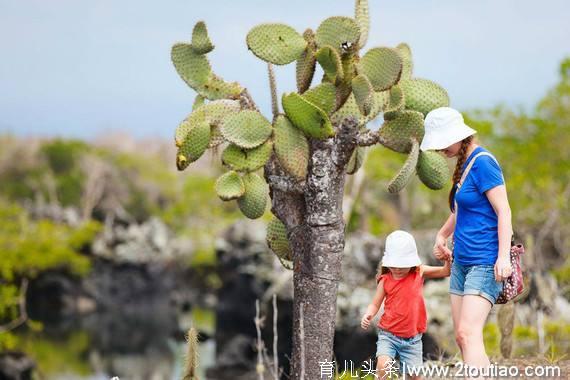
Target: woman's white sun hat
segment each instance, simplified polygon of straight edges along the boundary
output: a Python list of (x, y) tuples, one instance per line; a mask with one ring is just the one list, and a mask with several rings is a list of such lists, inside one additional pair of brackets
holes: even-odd
[(382, 262), (382, 266), (387, 267), (405, 268), (419, 266), (421, 263), (418, 253), (416, 243), (414, 237), (408, 232), (400, 230), (396, 230), (387, 236), (385, 246), (385, 250)]
[(426, 115), (424, 123), (425, 129), (425, 134), (419, 148), (423, 151), (444, 149), (459, 141), (478, 132), (465, 124), (463, 117), (459, 111), (449, 107), (440, 107), (431, 111)]

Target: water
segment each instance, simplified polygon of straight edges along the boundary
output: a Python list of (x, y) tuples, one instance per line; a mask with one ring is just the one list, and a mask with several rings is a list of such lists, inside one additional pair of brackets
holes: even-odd
[[(26, 331), (18, 333), (18, 348), (33, 358), (43, 379), (52, 380), (108, 380), (114, 378), (120, 380), (180, 380), (183, 372), (186, 346), (182, 332), (193, 326), (211, 336), (215, 325), (214, 314), (212, 310), (193, 308), (190, 312), (180, 316), (175, 327), (178, 333), (173, 333), (173, 325), (164, 325), (164, 320), (156, 318), (156, 314), (132, 316), (127, 319), (113, 319), (108, 316), (89, 317), (73, 320), (62, 320), (45, 326), (41, 332)], [(215, 362), (215, 344), (212, 338), (199, 344), (199, 365), (197, 369), (201, 379), (205, 379), (205, 370)]]

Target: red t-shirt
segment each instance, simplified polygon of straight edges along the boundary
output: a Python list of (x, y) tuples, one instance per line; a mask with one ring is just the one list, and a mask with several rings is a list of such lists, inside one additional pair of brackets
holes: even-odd
[(384, 312), (379, 321), (377, 327), (384, 329), (397, 336), (404, 338), (408, 338), (426, 331), (427, 327), (427, 315), (423, 295), (423, 286), (424, 280), (419, 270), (409, 272), (403, 279), (396, 279), (389, 273), (377, 276), (377, 283), (384, 278), (384, 289), (386, 294), (384, 304)]

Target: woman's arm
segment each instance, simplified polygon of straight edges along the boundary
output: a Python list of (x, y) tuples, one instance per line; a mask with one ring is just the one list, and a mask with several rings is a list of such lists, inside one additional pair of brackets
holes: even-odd
[(440, 235), (446, 239), (450, 237), (454, 230), (456, 220), (455, 213), (451, 213), (450, 215), (444, 224), (441, 228), (438, 233), (438, 235)]
[(447, 220), (438, 232), (436, 236), (436, 241), (433, 250), (435, 257), (441, 260), (447, 260), (451, 259), (451, 252), (447, 246), (447, 240), (452, 233), (454, 232), (456, 220), (455, 213), (451, 213)]
[(445, 261), (443, 266), (438, 266), (420, 265), (420, 271), (421, 275), (425, 278), (439, 278), (448, 277), (450, 274), (451, 266), (450, 261), (446, 260)]
[(366, 312), (362, 318), (361, 322), (361, 326), (364, 330), (368, 328), (372, 319), (377, 313), (380, 308), (385, 297), (384, 285), (384, 281), (382, 278), (378, 283), (375, 295), (372, 301), (368, 306)]
[(510, 260), (510, 246), (512, 234), (512, 228), (511, 211), (507, 196), (505, 184), (494, 187), (486, 192), (486, 195), (494, 210), (498, 218), (498, 241), (499, 245), (498, 258), (495, 267), (495, 276), (497, 281), (501, 281), (510, 276), (512, 270)]

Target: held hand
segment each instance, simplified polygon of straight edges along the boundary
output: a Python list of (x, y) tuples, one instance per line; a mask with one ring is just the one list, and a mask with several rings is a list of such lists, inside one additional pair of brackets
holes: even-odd
[(495, 277), (496, 281), (502, 281), (509, 277), (512, 273), (512, 267), (511, 265), (510, 258), (506, 257), (499, 256), (495, 264), (494, 269)]
[(361, 326), (365, 331), (370, 326), (370, 322), (373, 317), (373, 316), (371, 313), (367, 312), (363, 317), (361, 321)]
[(433, 249), (433, 253), (436, 258), (440, 260), (451, 260), (452, 254), (451, 250), (447, 247), (447, 239), (440, 235), (438, 235), (437, 234), (435, 243)]

